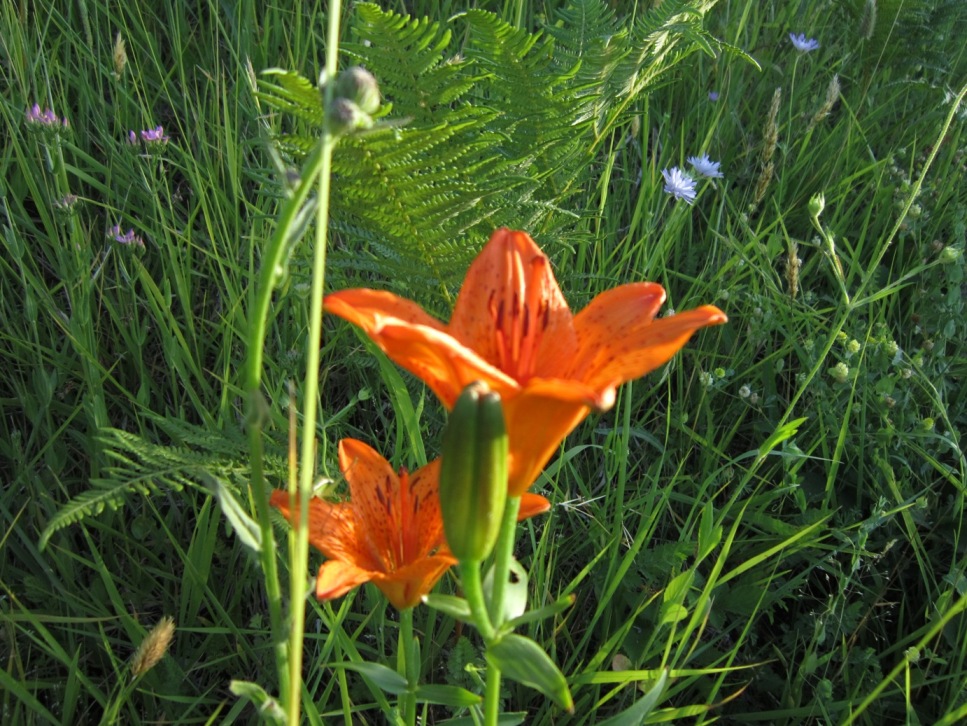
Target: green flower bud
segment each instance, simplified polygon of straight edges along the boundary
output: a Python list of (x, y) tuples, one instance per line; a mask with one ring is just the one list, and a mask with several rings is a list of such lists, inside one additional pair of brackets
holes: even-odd
[(824, 194), (820, 192), (811, 197), (808, 203), (808, 208), (810, 215), (814, 218), (818, 218), (824, 209), (825, 205), (825, 201)]
[(334, 133), (339, 134), (372, 127), (373, 122), (369, 115), (365, 113), (353, 102), (344, 98), (335, 98), (329, 113), (329, 120)]
[(337, 78), (334, 93), (337, 98), (342, 98), (354, 102), (365, 114), (373, 114), (380, 108), (380, 93), (377, 81), (373, 75), (360, 66), (353, 66), (340, 73)]
[(485, 383), (477, 382), (466, 387), (453, 408), (444, 436), (439, 482), (439, 496), (446, 540), (453, 555), (462, 561), (479, 561), (487, 557), (494, 547), (499, 531), (507, 496), (508, 480), (508, 442), (500, 396), (489, 390)]
[(955, 247), (947, 246), (940, 251), (939, 259), (942, 264), (951, 264), (958, 261), (961, 256), (961, 250)]
[(849, 369), (847, 365), (841, 362), (829, 369), (828, 373), (833, 379), (840, 383), (845, 383), (848, 379), (849, 373)]

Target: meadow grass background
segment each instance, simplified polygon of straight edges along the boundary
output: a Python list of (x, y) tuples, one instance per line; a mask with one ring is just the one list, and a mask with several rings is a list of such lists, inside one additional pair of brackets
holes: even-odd
[[(530, 570), (532, 602), (539, 605), (573, 592), (576, 606), (526, 629), (567, 673), (578, 708), (568, 717), (527, 688), (507, 685), (506, 710), (528, 712), (527, 723), (595, 723), (630, 706), (664, 666), (674, 674), (649, 722), (955, 724), (967, 719), (967, 642), (962, 431), (967, 423), (964, 288), (967, 207), (964, 108), (950, 115), (967, 78), (963, 41), (967, 11), (957, 2), (697, 2), (716, 54), (686, 53), (645, 91), (629, 99), (583, 157), (544, 155), (552, 164), (483, 169), (493, 195), (531, 195), (479, 219), (427, 222), (426, 236), (451, 234), (435, 290), (397, 273), (391, 243), (372, 238), (351, 210), (355, 187), (378, 196), (381, 182), (349, 168), (335, 178), (330, 285), (392, 286), (444, 316), (465, 265), (498, 223), (527, 228), (549, 255), (573, 310), (615, 284), (649, 278), (665, 285), (674, 310), (714, 302), (730, 316), (729, 325), (701, 332), (667, 368), (623, 388), (613, 411), (587, 419), (534, 487), (554, 503), (552, 513), (523, 527), (517, 554)], [(231, 678), (277, 688), (261, 572), (234, 535), (211, 492), (214, 478), (244, 495), (247, 474), (241, 370), (246, 353), (247, 305), (298, 149), (272, 146), (279, 131), (310, 132), (267, 108), (253, 93), (253, 75), (273, 65), (316, 78), (323, 53), (326, 4), (111, 3), (4, 3), (0, 9), (1, 99), (0, 409), (0, 722), (95, 723), (129, 680), (129, 658), (150, 628), (167, 614), (178, 624), (169, 654), (124, 695), (119, 722), (254, 722), (254, 708), (227, 691)], [(421, 384), (381, 363), (347, 324), (329, 321), (324, 342), (320, 466), (332, 475), (336, 440), (350, 435), (371, 443), (398, 466), (436, 455), (444, 412)], [(382, 723), (376, 690), (364, 680), (326, 667), (353, 654), (393, 664), (398, 620), (373, 590), (365, 588), (329, 605), (310, 604), (307, 619), (304, 708), (324, 722)], [(283, 487), (289, 382), (304, 378), (309, 244), (294, 248), (273, 305), (263, 380), (271, 484)], [(447, 617), (419, 608), (424, 679), (478, 688), (479, 653)], [(563, 2), (498, 3), (437, 0), (380, 6), (441, 22), (477, 6), (531, 33), (557, 22)], [(721, 162), (724, 179), (703, 183), (692, 207), (663, 193), (660, 171), (703, 151)], [(33, 102), (70, 120), (70, 131), (54, 138), (24, 119)], [(127, 144), (127, 133), (161, 125), (171, 141), (155, 148)], [(388, 119), (421, 123), (418, 104), (401, 95)], [(448, 54), (475, 42), (464, 17), (456, 17)], [(103, 511), (92, 503), (64, 520), (65, 504), (107, 489)], [(789, 31), (819, 39), (819, 50), (799, 55), (788, 42)], [(105, 232), (115, 225), (137, 231), (145, 246), (120, 244)], [(631, 2), (610, 4), (624, 26), (647, 9)], [(819, 192), (826, 198), (817, 228), (808, 203)], [(344, 28), (352, 52), (354, 7), (347, 8)], [(426, 715), (436, 723), (451, 714), (437, 707)]]

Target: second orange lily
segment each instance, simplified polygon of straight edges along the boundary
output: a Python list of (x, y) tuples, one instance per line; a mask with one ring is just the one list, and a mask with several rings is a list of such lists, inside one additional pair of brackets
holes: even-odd
[[(416, 606), (424, 594), (428, 593), (448, 568), (457, 562), (446, 546), (438, 493), (439, 458), (409, 475), (404, 469), (397, 473), (381, 455), (363, 442), (344, 438), (338, 445), (339, 465), (349, 485), (350, 499), (345, 502), (330, 502), (315, 497), (309, 501), (309, 542), (327, 556), (328, 560), (320, 566), (316, 582), (316, 597), (321, 600), (338, 598), (365, 582), (374, 583), (399, 610)], [(551, 504), (539, 495), (528, 494), (522, 501), (518, 519), (523, 519), (547, 511)], [(298, 508), (292, 506), (288, 492), (276, 490), (269, 500), (292, 524), (298, 521)]]
[(606, 410), (614, 404), (617, 385), (649, 373), (667, 362), (699, 328), (728, 321), (724, 313), (710, 304), (660, 319), (654, 319), (666, 296), (661, 285), (646, 282), (623, 285), (600, 294), (576, 316), (572, 314), (553, 274), (549, 260), (525, 232), (499, 228), (469, 268), (449, 324), (438, 321), (413, 302), (386, 292), (354, 288), (327, 295), (325, 309), (361, 327), (394, 362), (419, 376), (450, 410), (466, 384), (482, 380), (503, 398), (510, 448), (510, 496), (520, 496), (533, 482), (561, 442), (591, 410)]

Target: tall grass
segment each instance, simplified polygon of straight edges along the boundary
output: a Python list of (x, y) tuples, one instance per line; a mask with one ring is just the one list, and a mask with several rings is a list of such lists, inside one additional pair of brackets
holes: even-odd
[[(505, 710), (527, 712), (527, 723), (597, 723), (629, 707), (669, 668), (672, 676), (648, 722), (957, 723), (967, 717), (967, 605), (963, 529), (967, 469), (960, 435), (967, 425), (964, 301), (965, 173), (963, 9), (949, 3), (920, 3), (908, 14), (888, 3), (750, 3), (719, 1), (705, 18), (708, 32), (754, 57), (761, 69), (734, 55), (692, 56), (659, 89), (639, 98), (584, 172), (564, 231), (542, 239), (573, 310), (614, 284), (647, 278), (665, 285), (673, 310), (713, 302), (729, 314), (730, 324), (703, 332), (664, 370), (622, 388), (613, 411), (591, 418), (569, 438), (535, 487), (556, 505), (542, 522), (526, 524), (516, 552), (530, 572), (531, 601), (542, 605), (573, 593), (575, 607), (525, 628), (567, 673), (577, 708), (569, 717), (525, 687), (506, 685)], [(262, 570), (225, 521), (218, 487), (246, 491), (244, 364), (263, 253), (287, 194), (271, 141), (281, 122), (263, 114), (253, 93), (254, 73), (274, 65), (317, 77), (325, 50), (326, 5), (86, 2), (5, 4), (0, 9), (2, 77), (0, 368), (0, 592), (3, 723), (89, 723), (118, 707), (117, 721), (251, 722), (256, 710), (227, 689), (234, 678), (280, 692)], [(334, 473), (334, 442), (348, 435), (377, 443), (394, 464), (412, 466), (434, 457), (444, 414), (421, 385), (376, 356), (346, 325), (333, 323), (321, 344), (320, 471)], [(334, 603), (306, 602), (302, 710), (321, 723), (380, 723), (387, 698), (370, 680), (331, 663), (363, 660), (396, 663), (399, 620), (373, 589), (363, 588)], [(311, 248), (294, 250), (275, 295), (266, 338), (261, 407), (269, 482), (284, 486), (290, 383), (305, 378)], [(425, 678), (481, 690), (483, 659), (461, 628), (439, 612), (416, 610)], [(39, 539), (65, 503), (141, 456), (155, 466), (140, 495)], [(704, 151), (721, 162), (725, 179), (702, 181), (693, 207), (664, 194), (661, 171)], [(131, 684), (131, 656), (164, 615), (178, 626), (166, 655)], [(477, 3), (532, 31), (562, 3)], [(446, 21), (473, 3), (437, 1), (385, 5)], [(24, 119), (34, 102), (71, 122), (55, 136)], [(171, 138), (167, 144), (128, 144), (128, 132), (161, 126)], [(793, 30), (820, 39), (819, 50), (799, 55), (787, 39)], [(142, 237), (144, 247), (116, 242), (113, 225)], [(159, 446), (139, 455), (118, 430)], [(429, 723), (452, 715), (442, 707), (425, 713)], [(611, 3), (629, 18), (645, 7)]]

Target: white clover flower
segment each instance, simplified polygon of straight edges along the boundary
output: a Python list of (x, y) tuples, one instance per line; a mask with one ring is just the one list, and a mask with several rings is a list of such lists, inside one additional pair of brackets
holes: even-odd
[(700, 175), (710, 178), (723, 178), (724, 175), (719, 170), (721, 163), (712, 161), (706, 153), (701, 156), (695, 156), (686, 158), (688, 162)]
[(789, 33), (789, 37), (796, 50), (802, 53), (810, 52), (819, 48), (821, 44), (816, 40), (811, 38), (807, 39), (804, 33), (797, 34)]
[(742, 385), (739, 390), (738, 394), (740, 398), (749, 398), (752, 393), (750, 386), (746, 385)]
[(664, 191), (671, 194), (677, 198), (682, 199), (689, 204), (693, 203), (696, 197), (696, 185), (694, 180), (687, 174), (683, 172), (678, 167), (674, 167), (669, 170), (661, 171), (665, 181)]

